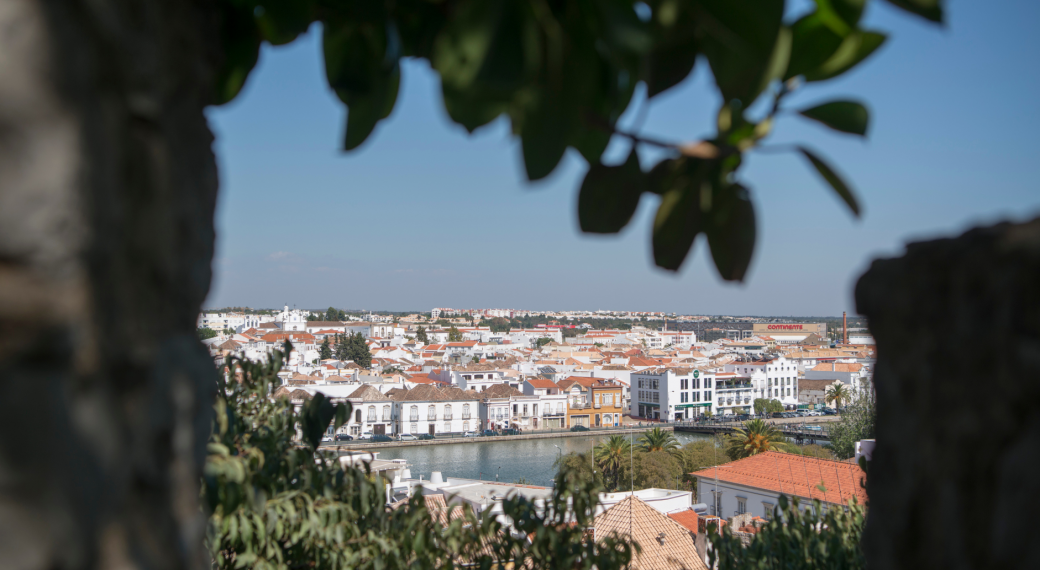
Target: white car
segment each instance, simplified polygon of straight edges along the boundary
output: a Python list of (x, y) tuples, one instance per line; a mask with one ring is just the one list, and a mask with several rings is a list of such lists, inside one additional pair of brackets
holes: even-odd
[(477, 437), (481, 435), (476, 432), (470, 431), (468, 431), (463, 434), (464, 437)]
[(363, 433), (356, 438), (359, 440), (371, 440), (373, 436), (374, 435), (370, 432), (367, 432)]
[(820, 416), (824, 415), (820, 412), (815, 410), (813, 410), (808, 413), (808, 416)]
[(402, 434), (398, 437), (400, 441), (414, 441), (418, 439), (415, 435), (409, 434)]
[(333, 438), (331, 436), (325, 435), (327, 436), (323, 436), (321, 440), (322, 443), (326, 443), (333, 442)]

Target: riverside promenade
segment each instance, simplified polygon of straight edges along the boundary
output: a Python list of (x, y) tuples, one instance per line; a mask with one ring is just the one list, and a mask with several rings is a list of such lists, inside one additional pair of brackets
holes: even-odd
[(614, 428), (592, 428), (587, 431), (579, 431), (573, 432), (568, 429), (552, 430), (533, 430), (517, 435), (508, 435), (465, 437), (454, 435), (438, 436), (434, 439), (423, 440), (374, 442), (353, 440), (351, 441), (323, 443), (319, 449), (330, 451), (365, 450), (473, 443), (485, 443), (503, 441), (516, 441), (558, 438), (593, 437), (628, 434), (640, 434), (657, 426), (664, 431), (674, 431), (674, 424), (664, 423), (647, 423), (641, 426), (637, 425), (633, 426), (628, 425)]

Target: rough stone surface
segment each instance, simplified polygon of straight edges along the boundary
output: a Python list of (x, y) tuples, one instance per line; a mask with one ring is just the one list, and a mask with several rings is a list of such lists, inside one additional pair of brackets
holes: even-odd
[(1040, 505), (1040, 219), (1022, 224), (1005, 224), (973, 230), (958, 238), (911, 244), (902, 258), (875, 261), (856, 286), (857, 310), (868, 318), (877, 344), (877, 442), (869, 477), (870, 510), (865, 541), (871, 568), (1040, 568), (1040, 528), (1027, 521)]
[(198, 507), (198, 481), (208, 433), (216, 370), (195, 336), (195, 320), (210, 286), (217, 174), (203, 108), (210, 95), (217, 44), (211, 3), (200, 0), (1, 0), (0, 5), (0, 394), (0, 568), (198, 568), (206, 561), (201, 541), (204, 521)]

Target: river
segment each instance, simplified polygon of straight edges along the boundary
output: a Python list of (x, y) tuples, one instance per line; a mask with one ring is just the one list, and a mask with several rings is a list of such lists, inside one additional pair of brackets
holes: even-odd
[[(556, 471), (553, 465), (559, 455), (573, 452), (586, 453), (598, 442), (607, 439), (610, 435), (591, 435), (587, 437), (573, 437), (519, 440), (503, 440), (486, 442), (392, 448), (380, 449), (378, 459), (404, 459), (408, 461), (412, 476), (417, 478), (421, 475), (428, 480), (432, 471), (440, 471), (445, 478), (452, 477), (493, 480), (497, 477), (504, 482), (516, 482), (523, 477), (529, 484), (547, 486), (551, 485)], [(682, 444), (712, 438), (708, 435), (676, 433), (675, 437)], [(641, 434), (632, 434), (633, 441), (637, 442)]]

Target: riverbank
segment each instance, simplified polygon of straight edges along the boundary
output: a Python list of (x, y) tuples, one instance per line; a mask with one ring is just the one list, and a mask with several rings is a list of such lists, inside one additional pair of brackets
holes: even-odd
[(592, 429), (588, 431), (582, 431), (572, 432), (568, 430), (552, 431), (548, 432), (536, 431), (515, 435), (464, 437), (440, 437), (430, 440), (376, 442), (354, 441), (327, 443), (321, 445), (321, 450), (338, 451), (386, 449), (405, 447), (413, 447), (458, 444), (468, 444), (560, 438), (605, 437), (612, 435), (639, 434), (659, 426), (664, 431), (674, 431), (673, 425), (669, 424), (648, 424), (650, 425), (615, 428)]

